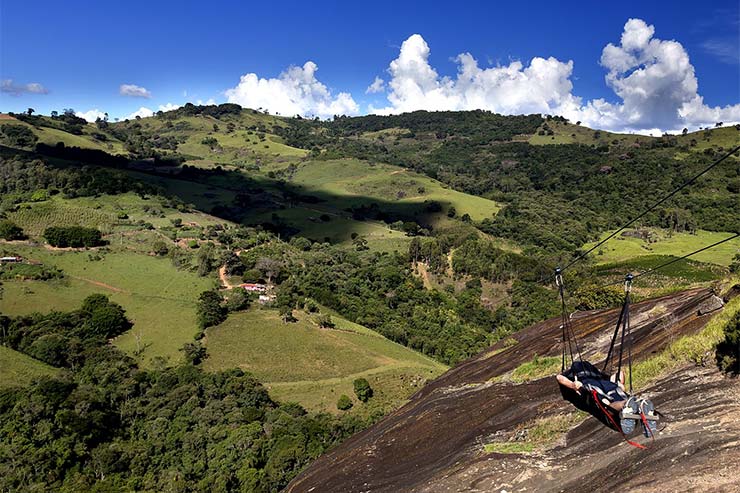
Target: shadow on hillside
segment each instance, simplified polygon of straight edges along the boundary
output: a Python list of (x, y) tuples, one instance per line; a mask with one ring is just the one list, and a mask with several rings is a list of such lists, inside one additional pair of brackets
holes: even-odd
[(302, 229), (325, 229), (332, 234), (311, 240), (323, 241), (330, 236), (334, 238), (349, 238), (356, 227), (353, 221), (381, 221), (388, 224), (400, 221), (405, 223), (409, 232), (414, 235), (423, 229), (433, 230), (434, 220), (450, 207), (451, 203), (438, 201), (415, 202), (391, 201), (360, 195), (338, 195), (322, 190), (309, 190), (299, 185), (262, 176), (248, 176), (239, 171), (220, 168), (204, 169), (186, 165), (182, 166), (163, 165), (142, 166), (140, 161), (132, 161), (119, 156), (109, 155), (102, 151), (92, 151), (76, 148), (62, 148), (38, 145), (35, 152), (0, 146), (0, 157), (19, 155), (32, 159), (41, 157), (51, 165), (63, 167), (89, 165), (113, 169), (123, 172), (134, 178), (160, 187), (165, 195), (178, 199), (196, 209), (223, 219), (251, 226), (261, 226), (284, 237), (298, 235)]

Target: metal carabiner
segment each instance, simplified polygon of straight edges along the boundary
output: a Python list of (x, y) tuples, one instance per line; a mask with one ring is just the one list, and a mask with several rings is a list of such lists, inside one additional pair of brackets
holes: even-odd
[(629, 293), (631, 292), (632, 284), (634, 277), (631, 273), (628, 273), (625, 277), (624, 285), (625, 293)]
[(562, 271), (560, 267), (556, 267), (558, 268), (555, 268), (555, 278), (556, 286), (562, 289), (563, 285)]

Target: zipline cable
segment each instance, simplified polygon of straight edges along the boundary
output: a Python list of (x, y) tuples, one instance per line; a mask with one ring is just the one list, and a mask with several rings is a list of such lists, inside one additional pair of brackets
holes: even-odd
[[(630, 220), (619, 228), (585, 252), (579, 255), (560, 270), (565, 271), (584, 258), (599, 247), (614, 237), (622, 231), (642, 218), (682, 190), (693, 183), (699, 178), (705, 174), (739, 150), (740, 146), (736, 146), (696, 175), (691, 178), (663, 197), (636, 217)], [(548, 280), (548, 282), (553, 278), (551, 277), (540, 281)]]

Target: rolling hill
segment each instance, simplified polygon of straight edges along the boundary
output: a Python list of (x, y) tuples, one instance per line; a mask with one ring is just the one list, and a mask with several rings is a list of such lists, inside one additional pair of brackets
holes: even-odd
[[(120, 457), (121, 464), (105, 464), (105, 476), (111, 485), (160, 490), (169, 479), (157, 460), (136, 466), (150, 471), (142, 483), (130, 474), (138, 451), (155, 442), (168, 451), (166, 468), (197, 490), (211, 473), (227, 484), (270, 491), (284, 487), (306, 464), (353, 433), (390, 414), (386, 421), (346, 442), (291, 484), (296, 492), (326, 481), (347, 489), (364, 483), (388, 490), (403, 484), (409, 488), (456, 488), (462, 476), (488, 483), (474, 471), (481, 459), (494, 469), (500, 453), (549, 451), (553, 441), (578, 424), (578, 430), (596, 431), (544, 400), (525, 400), (523, 392), (556, 370), (554, 321), (540, 322), (558, 314), (557, 291), (543, 282), (554, 267), (570, 260), (736, 144), (740, 134), (734, 126), (669, 137), (609, 134), (541, 114), (509, 117), (485, 112), (417, 112), (391, 116), (339, 117), (332, 121), (285, 118), (232, 105), (188, 106), (142, 119), (88, 124), (73, 115), (0, 117), (0, 242), (2, 256), (23, 258), (0, 266), (0, 323), (13, 328), (2, 347), (12, 364), (0, 367), (0, 376), (7, 383), (27, 371), (26, 385), (10, 391), (8, 399), (32, 400), (46, 383), (33, 383), (34, 375), (55, 375), (58, 370), (26, 356), (31, 351), (48, 363), (74, 353), (83, 361), (55, 380), (62, 390), (88, 384), (106, 394), (107, 405), (91, 394), (71, 392), (69, 402), (91, 398), (93, 403), (67, 409), (59, 400), (61, 418), (49, 417), (49, 426), (62, 426), (70, 412), (99, 408), (114, 436), (94, 428), (100, 415), (85, 415), (96, 441), (80, 447), (76, 460), (88, 476), (101, 457)], [(729, 235), (738, 228), (740, 177), (735, 156), (645, 218), (568, 273), (569, 302), (600, 309), (612, 308), (618, 297), (598, 285), (640, 272)], [(673, 335), (693, 335), (708, 320), (690, 313), (710, 293), (707, 290), (738, 270), (738, 242), (730, 242), (636, 283), (635, 293), (648, 300), (636, 312), (636, 324), (646, 320), (671, 325)], [(79, 307), (91, 294), (104, 293), (130, 323), (108, 340), (86, 339), (94, 326)], [(663, 333), (641, 324), (640, 356), (651, 379), (673, 357)], [(48, 228), (63, 228), (71, 235), (89, 227), (102, 241), (84, 247), (54, 246)], [(52, 467), (55, 488), (77, 481), (62, 462)], [(201, 459), (215, 450), (227, 457), (230, 450), (250, 451), (220, 461), (223, 470)], [(603, 328), (615, 312), (589, 312), (584, 319)], [(374, 395), (365, 403), (354, 390), (358, 379), (366, 379)], [(533, 434), (522, 444), (499, 439), (523, 427)], [(526, 408), (526, 417), (512, 416), (500, 402), (517, 402)], [(438, 428), (446, 443), (431, 443), (427, 425)], [(377, 467), (394, 472), (385, 484), (375, 483)], [(239, 285), (258, 284), (262, 296), (244, 295)], [(53, 327), (59, 334), (44, 334), (34, 323)], [(332, 459), (348, 466), (327, 472)], [(589, 340), (595, 355), (604, 339)], [(413, 442), (423, 456), (402, 448)], [(97, 348), (95, 358), (85, 353), (86, 344)], [(398, 439), (395, 445), (378, 436), (385, 433)], [(666, 313), (680, 313), (679, 321), (665, 319)], [(717, 375), (707, 373), (706, 381), (715, 386)], [(700, 345), (716, 337), (689, 339)], [(423, 409), (439, 409), (433, 420)]]

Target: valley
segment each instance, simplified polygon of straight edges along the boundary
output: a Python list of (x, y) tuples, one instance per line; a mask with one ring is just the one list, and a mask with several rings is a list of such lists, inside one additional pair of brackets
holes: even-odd
[[(176, 428), (182, 419), (193, 434), (199, 419), (218, 407), (232, 410), (208, 421), (214, 446), (249, 435), (253, 457), (242, 475), (256, 491), (283, 489), (304, 467), (329, 449), (346, 450), (359, 438), (348, 438), (400, 409), (411, 409), (451, 374), (483, 358), (490, 367), (486, 386), (526, 385), (559, 370), (554, 354), (513, 350), (532, 325), (559, 315), (556, 287), (542, 280), (599, 242), (646, 205), (740, 141), (734, 126), (675, 137), (646, 137), (595, 131), (556, 117), (499, 115), (483, 112), (418, 112), (387, 117), (338, 118), (331, 121), (285, 118), (234, 105), (188, 106), (130, 121), (83, 123), (71, 116), (10, 115), (0, 120), (0, 234), (0, 253), (9, 259), (0, 266), (2, 329), (0, 380), (10, 399), (30, 399), (48, 383), (66, 395), (49, 419), (76, 399), (91, 399), (114, 424), (75, 436), (82, 448), (75, 460), (91, 465), (88, 449), (120, 449), (130, 465), (139, 448), (158, 440), (155, 426), (167, 427), (169, 468), (181, 467), (173, 452), (187, 439)], [(738, 158), (732, 155), (693, 187), (605, 245), (567, 274), (568, 303), (579, 311), (608, 310), (622, 303), (618, 284), (626, 272), (640, 273), (732, 235), (738, 229)], [(740, 264), (740, 239), (734, 239), (635, 282), (639, 301), (734, 283)], [(481, 452), (510, 454), (540, 450), (581, 421), (540, 423), (548, 438), (523, 446), (482, 444)], [(130, 477), (122, 470), (107, 475), (110, 486), (156, 490), (166, 481), (162, 476)], [(99, 295), (106, 296), (106, 311), (123, 313), (103, 338), (89, 334)], [(64, 390), (98, 384), (109, 404)], [(156, 401), (174, 419), (156, 426), (156, 412), (146, 407)], [(225, 460), (221, 477), (235, 482), (234, 459)], [(134, 441), (129, 433), (141, 425), (135, 413), (152, 420)], [(297, 492), (326, 462), (291, 485)], [(273, 440), (265, 429), (279, 428), (281, 440)], [(195, 445), (185, 455), (197, 457), (206, 452)], [(512, 350), (524, 368), (510, 368)], [(68, 481), (62, 466), (56, 484)], [(174, 409), (198, 409), (186, 417)], [(233, 403), (249, 393), (249, 404)]]

